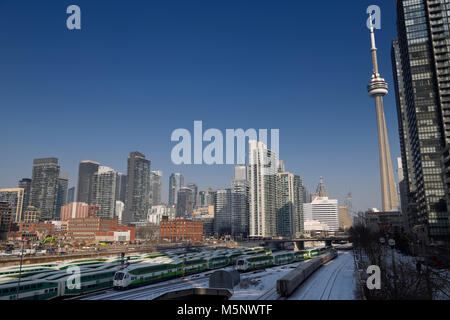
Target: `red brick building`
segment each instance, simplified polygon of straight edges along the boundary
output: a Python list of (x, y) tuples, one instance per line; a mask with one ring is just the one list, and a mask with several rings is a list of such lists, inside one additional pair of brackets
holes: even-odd
[(51, 235), (55, 234), (55, 225), (50, 222), (32, 223), (27, 223), (21, 222), (19, 225), (19, 232), (22, 233), (28, 233), (26, 232), (33, 233), (38, 233), (46, 236), (47, 235)]
[(24, 237), (30, 240), (34, 240), (43, 239), (49, 235), (55, 235), (55, 225), (50, 222), (31, 223), (19, 222), (19, 232), (11, 232), (8, 234), (8, 238), (15, 239), (19, 239)]
[(121, 241), (120, 233), (128, 233), (125, 237), (123, 241), (135, 241), (136, 227), (118, 226), (118, 218), (113, 218), (113, 219), (91, 216), (86, 218), (71, 219), (67, 221), (67, 237), (72, 240), (92, 242), (107, 241)]
[(67, 233), (67, 237), (70, 239), (82, 241), (82, 240), (89, 241), (95, 241), (95, 232), (108, 232), (114, 230), (118, 225), (118, 218), (111, 219), (92, 216), (91, 217), (79, 218), (68, 220)]
[(160, 239), (166, 239), (172, 242), (187, 240), (194, 241), (201, 241), (203, 234), (203, 223), (198, 221), (194, 221), (184, 218), (181, 218), (170, 221), (161, 221), (159, 235)]

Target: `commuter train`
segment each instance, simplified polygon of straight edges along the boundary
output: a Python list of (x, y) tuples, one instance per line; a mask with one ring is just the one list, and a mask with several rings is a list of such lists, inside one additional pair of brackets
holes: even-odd
[(314, 258), (328, 252), (333, 249), (330, 245), (322, 248), (305, 250), (295, 251), (297, 252), (289, 251), (283, 251), (267, 255), (260, 255), (244, 256), (237, 259), (236, 266), (236, 270), (241, 271), (245, 271), (259, 269), (273, 266), (282, 265)]
[(54, 273), (46, 277), (41, 276), (41, 278), (32, 276), (28, 277), (24, 276), (25, 280), (21, 280), (20, 284), (16, 281), (11, 281), (0, 284), (0, 300), (48, 300), (60, 297), (74, 296), (95, 291), (102, 289), (110, 288), (113, 283), (112, 279), (119, 266), (113, 266), (112, 268), (96, 271), (83, 270), (80, 275), (79, 287), (75, 281), (70, 281), (71, 274), (64, 272), (58, 273)]
[(209, 270), (219, 269), (227, 266), (233, 263), (237, 258), (236, 253), (232, 254), (219, 254), (221, 253), (210, 256), (203, 254), (191, 255), (190, 257), (181, 259), (179, 257), (175, 260), (165, 258), (152, 264), (144, 264), (146, 265), (137, 264), (116, 272), (113, 285), (115, 289), (121, 290), (171, 279), (177, 277), (203, 272)]
[[(99, 259), (89, 259), (22, 266), (21, 271), (18, 266), (0, 268), (0, 300), (44, 300), (64, 298), (112, 288), (119, 289), (124, 289), (158, 282), (173, 278), (236, 265), (245, 257), (245, 259), (254, 258), (260, 267), (286, 264), (319, 254), (321, 250), (316, 252), (308, 251), (294, 253), (285, 251), (273, 253), (269, 250), (261, 248), (211, 249), (202, 250), (186, 249), (174, 249), (163, 252), (140, 254), (128, 257), (124, 260), (114, 257)], [(80, 272), (79, 285), (74, 280), (71, 267), (78, 267)], [(20, 286), (19, 283), (19, 271), (20, 273)]]
[(292, 271), (277, 281), (277, 291), (280, 296), (285, 297), (289, 297), (298, 287), (301, 284), (314, 272), (323, 265), (335, 258), (337, 254), (336, 250), (332, 249), (327, 252), (319, 257), (314, 258), (306, 263), (302, 264)]
[[(133, 255), (128, 257), (124, 260), (116, 257), (85, 259), (72, 261), (38, 264), (33, 265), (15, 266), (0, 268), (0, 300), (45, 300), (69, 297), (94, 292), (100, 290), (113, 288), (115, 282), (122, 280), (120, 287), (127, 287), (164, 280), (172, 277), (185, 275), (200, 272), (205, 270), (221, 268), (235, 263), (238, 257), (244, 254), (249, 255), (254, 254), (271, 253), (263, 248), (246, 249), (242, 248), (234, 249), (202, 250), (189, 249), (174, 249), (161, 252)], [(73, 271), (70, 267), (79, 267), (80, 274), (78, 287), (71, 276)], [(129, 269), (129, 275), (125, 276)], [(123, 279), (120, 274), (124, 274)]]

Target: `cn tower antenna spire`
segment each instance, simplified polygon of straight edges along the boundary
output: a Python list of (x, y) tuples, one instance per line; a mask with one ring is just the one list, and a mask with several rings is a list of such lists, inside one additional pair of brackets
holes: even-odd
[(372, 22), (372, 16), (370, 13), (369, 20), (369, 26), (371, 38), (371, 48), (373, 68), (373, 73), (369, 84), (367, 88), (370, 97), (375, 99), (377, 119), (380, 165), (381, 186), (382, 204), (382, 210), (385, 212), (397, 210), (399, 204), (398, 199), (393, 172), (388, 138), (383, 103), (383, 98), (388, 92), (388, 85), (384, 79), (380, 76), (378, 67), (377, 54), (377, 50), (375, 40), (374, 28)]
[(375, 39), (374, 28), (372, 22), (372, 15), (370, 14), (369, 22), (370, 24), (371, 44), (372, 57), (373, 67), (373, 77), (380, 77), (378, 66), (377, 53), (377, 51)]

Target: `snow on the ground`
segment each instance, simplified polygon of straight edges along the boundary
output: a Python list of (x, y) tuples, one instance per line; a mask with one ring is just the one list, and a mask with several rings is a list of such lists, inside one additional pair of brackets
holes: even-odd
[(230, 300), (255, 300), (257, 299), (269, 290), (276, 288), (276, 281), (297, 267), (302, 262), (298, 262), (293, 264), (275, 267), (264, 270), (259, 270), (249, 273), (241, 274), (241, 282), (246, 279), (248, 280), (248, 288), (241, 288), (241, 285), (235, 286), (234, 293)]
[(355, 290), (356, 286), (354, 265), (354, 261), (351, 252), (341, 252), (336, 258), (320, 268), (307, 279), (292, 295), (288, 300), (355, 300)]

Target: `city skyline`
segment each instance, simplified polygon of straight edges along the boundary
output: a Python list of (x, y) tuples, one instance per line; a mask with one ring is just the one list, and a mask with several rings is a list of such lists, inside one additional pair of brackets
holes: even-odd
[[(62, 172), (70, 173), (69, 187), (75, 186), (79, 161), (93, 159), (120, 172), (126, 172), (126, 157), (130, 151), (139, 150), (152, 161), (152, 168), (165, 172), (162, 189), (163, 200), (167, 200), (168, 178), (172, 172), (181, 172), (187, 181), (194, 181), (200, 190), (229, 188), (234, 166), (175, 166), (170, 161), (170, 132), (177, 128), (191, 128), (193, 120), (203, 120), (206, 128), (280, 128), (280, 157), (288, 163), (287, 170), (300, 176), (308, 190), (312, 191), (320, 176), (324, 176), (331, 195), (342, 203), (348, 192), (352, 192), (355, 210), (380, 207), (377, 143), (373, 107), (365, 92), (365, 83), (369, 73), (366, 67), (369, 62), (365, 9), (372, 3), (365, 1), (341, 8), (342, 4), (327, 3), (328, 10), (321, 10), (321, 22), (313, 31), (307, 27), (315, 22), (306, 12), (320, 8), (319, 4), (265, 4), (255, 12), (251, 4), (243, 2), (239, 16), (233, 13), (237, 3), (232, 2), (225, 8), (220, 4), (208, 4), (201, 1), (191, 7), (180, 4), (180, 10), (186, 10), (197, 19), (179, 17), (177, 26), (169, 28), (165, 22), (151, 13), (167, 17), (166, 7), (162, 5), (135, 4), (142, 9), (133, 23), (130, 9), (113, 3), (108, 10), (108, 18), (120, 16), (120, 26), (113, 26), (111, 32), (118, 36), (103, 38), (102, 49), (91, 42), (105, 34), (102, 6), (81, 1), (80, 5), (85, 12), (84, 29), (77, 35), (58, 29), (58, 8), (42, 4), (46, 23), (31, 15), (2, 17), (1, 27), (7, 19), (9, 34), (0, 31), (0, 38), (10, 42), (12, 36), (24, 37), (22, 28), (31, 24), (35, 27), (33, 35), (44, 28), (50, 35), (38, 37), (43, 43), (20, 41), (3, 52), (3, 61), (17, 61), (4, 66), (5, 73), (12, 74), (11, 66), (24, 65), (14, 71), (18, 78), (28, 75), (27, 67), (42, 75), (48, 84), (38, 92), (27, 80), (23, 85), (35, 99), (17, 98), (18, 82), (0, 76), (0, 83), (7, 93), (0, 98), (0, 104), (7, 106), (5, 115), (10, 118), (6, 130), (18, 120), (17, 108), (23, 109), (20, 120), (31, 122), (39, 119), (44, 127), (57, 118), (48, 112), (59, 109), (58, 117), (70, 117), (67, 129), (55, 136), (48, 130), (32, 131), (40, 143), (30, 144), (22, 133), (5, 145), (7, 157), (0, 159), (0, 187), (16, 187), (19, 179), (31, 177), (31, 163), (33, 158), (58, 157)], [(389, 85), (393, 83), (389, 55), (391, 40), (396, 36), (394, 3), (379, 3), (382, 14), (382, 28), (377, 34), (378, 47), (382, 53), (380, 68)], [(49, 54), (45, 46), (62, 55), (55, 62), (56, 66), (66, 66), (68, 60), (80, 66), (80, 70), (70, 67), (73, 78), (79, 85), (77, 91), (55, 80), (62, 76), (56, 68), (44, 73), (37, 64), (29, 65), (34, 59), (43, 65), (48, 65)], [(394, 94), (390, 93), (385, 99), (386, 117), (393, 159), (400, 155), (396, 119)], [(136, 37), (128, 40), (127, 50), (118, 50), (126, 56), (118, 70), (124, 77), (108, 79), (110, 64), (118, 59), (115, 43), (126, 38), (129, 32), (136, 32)], [(165, 59), (158, 50), (152, 51), (155, 46), (164, 44), (161, 35), (174, 39), (163, 48), (172, 53)], [(192, 48), (181, 57), (175, 54), (177, 48), (186, 41), (183, 37), (192, 41)], [(31, 49), (35, 54), (31, 60), (27, 57), (10, 58), (13, 51)], [(113, 120), (129, 129), (131, 121), (136, 130), (104, 130)], [(275, 110), (283, 112), (278, 119), (268, 116), (252, 117), (255, 108), (269, 114)], [(346, 80), (328, 84), (322, 80), (332, 76), (329, 72), (342, 74)], [(100, 56), (104, 57), (88, 81), (85, 73)], [(147, 109), (147, 117), (120, 117), (125, 109), (129, 115)], [(4, 4), (14, 12), (21, 12), (21, 1)], [(89, 135), (75, 130), (74, 123), (91, 128)], [(330, 28), (336, 28), (342, 36), (340, 40), (329, 37)], [(242, 81), (227, 70), (230, 65), (234, 71), (242, 70)], [(342, 104), (323, 95), (324, 90), (336, 95)], [(142, 23), (149, 14), (154, 28), (147, 28)], [(210, 25), (213, 31), (195, 35), (199, 27), (203, 30)], [(325, 48), (333, 47), (336, 52), (333, 60)], [(88, 111), (93, 113), (92, 119), (79, 116)], [(223, 110), (220, 120), (212, 109)], [(150, 43), (139, 42), (146, 33)], [(186, 26), (187, 30), (178, 35), (180, 26)], [(49, 44), (50, 39), (57, 39), (61, 44)], [(223, 49), (232, 45), (234, 49), (224, 53)], [(199, 68), (187, 67), (189, 61)], [(315, 43), (314, 49), (304, 43)], [(175, 61), (175, 65), (167, 69), (169, 63)], [(180, 110), (179, 116), (170, 110)], [(143, 56), (135, 49), (143, 49)], [(270, 13), (274, 9), (277, 19)], [(110, 112), (105, 115), (107, 105)], [(320, 68), (310, 65), (321, 64)]]
[[(168, 317), (204, 317), (265, 316), (279, 319), (277, 303), (262, 304), (258, 301), (300, 301), (417, 301), (450, 299), (450, 0), (326, 1), (270, 0), (114, 1), (98, 0), (56, 1), (0, 0), (0, 106), (4, 136), (0, 161), (0, 300), (157, 301), (174, 301), (177, 310), (165, 306), (162, 314)], [(201, 301), (199, 307), (187, 301)]]

